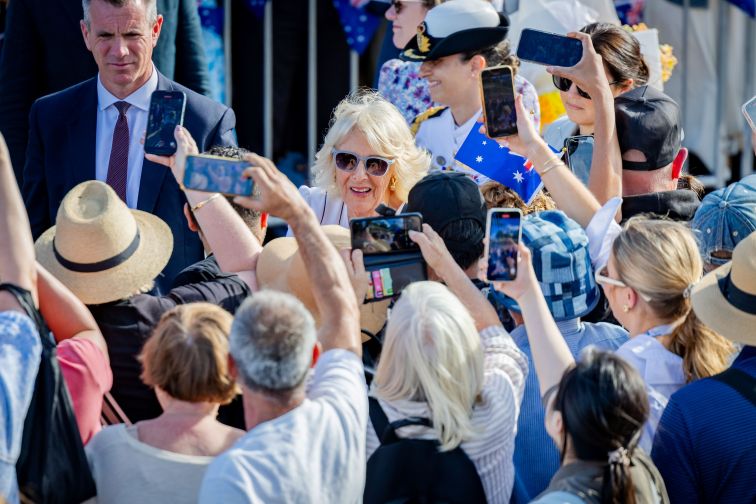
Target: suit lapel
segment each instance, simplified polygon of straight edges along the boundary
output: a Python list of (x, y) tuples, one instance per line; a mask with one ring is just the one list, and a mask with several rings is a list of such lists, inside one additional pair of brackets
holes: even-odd
[(66, 132), (68, 139), (67, 145), (73, 147), (68, 153), (68, 162), (65, 164), (71, 168), (68, 174), (72, 182), (68, 187), (72, 187), (82, 182), (96, 179), (96, 139), (97, 109), (98, 103), (96, 83), (96, 76), (81, 88), (81, 95), (75, 102), (78, 109), (73, 113)]
[[(144, 159), (143, 164), (137, 205), (137, 209), (148, 212), (153, 213), (166, 176), (169, 170), (164, 166), (152, 162)], [(158, 90), (173, 90), (171, 82), (158, 72)]]

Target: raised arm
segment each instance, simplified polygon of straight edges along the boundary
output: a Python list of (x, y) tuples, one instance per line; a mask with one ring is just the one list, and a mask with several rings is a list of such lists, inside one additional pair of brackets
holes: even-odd
[(108, 358), (108, 351), (106, 342), (94, 318), (87, 308), (78, 298), (50, 273), (37, 263), (39, 303), (39, 310), (58, 342), (71, 338), (87, 339), (93, 342), (103, 353), (106, 359)]
[(474, 284), (452, 257), (445, 245), (442, 238), (427, 224), (423, 224), (423, 232), (410, 231), (410, 238), (419, 245), (423, 256), (426, 262), (443, 281), (452, 292), (463, 304), (473, 318), (479, 331), (492, 326), (501, 326), (500, 320), (492, 305)]
[(518, 246), (519, 258), (518, 273), (516, 279), (510, 282), (494, 282), (494, 288), (515, 299), (520, 307), (532, 351), (533, 359), (540, 386), (541, 396), (552, 387), (558, 384), (563, 374), (575, 361), (550, 312), (538, 283), (532, 264), (530, 250), (521, 242)]
[(321, 325), (317, 334), (324, 351), (339, 348), (349, 350), (360, 356), (362, 352), (360, 333), (360, 314), (354, 290), (346, 267), (338, 252), (322, 230), (314, 214), (292, 183), (266, 158), (252, 154), (246, 157), (254, 165), (244, 173), (252, 177), (260, 189), (260, 200), (237, 196), (235, 203), (282, 218), (290, 225), (298, 245), (298, 249), (304, 263), (319, 313)]
[[(33, 299), (37, 301), (35, 254), (29, 222), (16, 181), (5, 140), (0, 133), (0, 282), (13, 284), (32, 293)], [(0, 311), (11, 310), (25, 312), (13, 296), (8, 293), (0, 292)]]
[[(186, 190), (187, 201), (194, 211), (194, 215), (214, 254), (222, 271), (236, 274), (246, 282), (254, 292), (257, 288), (255, 269), (257, 260), (262, 248), (259, 242), (225, 198), (218, 194)], [(176, 154), (170, 158), (148, 154), (145, 158), (169, 167), (180, 186), (183, 186), (184, 169), (187, 155), (198, 154), (196, 143), (187, 130), (179, 125), (175, 135), (178, 146)]]
[(568, 33), (569, 37), (580, 39), (583, 45), (583, 57), (574, 67), (547, 67), (548, 72), (571, 80), (590, 95), (595, 110), (594, 127), (594, 148), (588, 184), (588, 188), (602, 206), (613, 197), (622, 197), (622, 160), (617, 133), (614, 106), (614, 98), (604, 68), (602, 58), (594, 49), (590, 35), (578, 32)]

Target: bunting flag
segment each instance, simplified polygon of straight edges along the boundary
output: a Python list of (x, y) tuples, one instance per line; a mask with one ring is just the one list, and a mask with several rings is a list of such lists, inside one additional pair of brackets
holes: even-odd
[[(526, 158), (513, 153), (507, 148), (479, 132), (476, 124), (456, 154), (456, 160), (479, 173), (508, 187), (515, 191), (526, 204), (530, 204), (543, 185), (540, 177), (530, 164), (526, 165)], [(560, 151), (549, 146), (556, 153)]]
[(346, 41), (350, 48), (361, 55), (365, 50), (371, 41), (380, 23), (380, 18), (368, 13), (362, 8), (353, 7), (348, 0), (334, 0), (333, 5), (337, 9), (342, 26), (346, 36)]
[(258, 18), (262, 18), (264, 16), (264, 12), (266, 3), (271, 0), (245, 0), (248, 7)]

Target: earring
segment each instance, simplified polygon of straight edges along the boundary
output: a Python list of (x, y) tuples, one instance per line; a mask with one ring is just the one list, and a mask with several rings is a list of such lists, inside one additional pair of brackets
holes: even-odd
[(627, 305), (623, 305), (622, 309), (624, 313), (630, 312), (629, 311), (629, 306)]
[(396, 181), (397, 183), (396, 177), (392, 175), (391, 179), (390, 180), (389, 187), (390, 191), (395, 192), (396, 190)]

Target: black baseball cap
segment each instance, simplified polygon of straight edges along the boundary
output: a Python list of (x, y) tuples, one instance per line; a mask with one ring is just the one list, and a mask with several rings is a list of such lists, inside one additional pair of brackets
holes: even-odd
[(616, 97), (615, 102), (616, 123), (620, 149), (623, 154), (632, 149), (641, 151), (647, 157), (645, 162), (622, 161), (622, 169), (636, 171), (649, 171), (664, 167), (672, 162), (680, 149), (682, 140), (682, 131), (679, 105), (674, 100), (662, 92), (651, 86), (646, 85), (631, 90)]
[(464, 174), (455, 172), (439, 172), (425, 176), (410, 190), (407, 203), (404, 208), (403, 212), (417, 212), (422, 214), (424, 223), (429, 224), (436, 232), (441, 233), (450, 223), (465, 219), (475, 220), (480, 226), (480, 237), (468, 238), (463, 242), (455, 242), (452, 237), (446, 237), (444, 241), (450, 250), (460, 250), (467, 249), (473, 243), (484, 239), (487, 211), (485, 202), (476, 183)]

